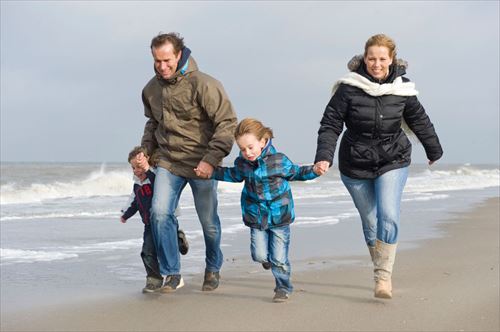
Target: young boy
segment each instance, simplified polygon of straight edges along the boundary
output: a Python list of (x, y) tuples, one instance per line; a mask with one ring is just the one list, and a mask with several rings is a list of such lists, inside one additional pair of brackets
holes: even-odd
[[(241, 197), (241, 206), (243, 221), (251, 230), (251, 254), (254, 261), (261, 263), (265, 270), (271, 269), (275, 279), (274, 302), (286, 302), (293, 288), (290, 278), (291, 268), (288, 257), (288, 253), (290, 237), (290, 225), (294, 220), (295, 216), (293, 199), (289, 181), (299, 180), (304, 181), (313, 179), (319, 176), (319, 170), (310, 166), (298, 166), (294, 164), (283, 154), (276, 151), (271, 142), (273, 131), (257, 120), (248, 118), (241, 121), (236, 128), (235, 135), (236, 142), (241, 152), (239, 157), (234, 162), (235, 167), (217, 167), (211, 177), (219, 181), (236, 182), (245, 182)], [(203, 176), (199, 169), (195, 169), (197, 176)]]
[[(143, 243), (141, 255), (147, 274), (146, 285), (143, 289), (143, 293), (151, 293), (161, 288), (163, 283), (163, 278), (159, 271), (159, 265), (152, 235), (151, 227), (149, 223), (150, 219), (150, 211), (153, 194), (155, 176), (154, 169), (149, 167), (148, 169), (141, 168), (138, 162), (137, 157), (141, 152), (149, 162), (149, 157), (145, 148), (138, 146), (133, 149), (129, 154), (128, 160), (131, 165), (134, 175), (134, 183), (133, 190), (126, 208), (122, 210), (121, 222), (124, 223), (138, 211), (144, 224)], [(185, 235), (182, 230), (178, 230), (179, 252), (184, 255), (187, 254), (189, 246)]]

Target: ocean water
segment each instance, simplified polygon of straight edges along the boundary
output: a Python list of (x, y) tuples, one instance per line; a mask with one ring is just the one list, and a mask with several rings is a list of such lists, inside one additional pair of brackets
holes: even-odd
[[(126, 203), (132, 188), (132, 172), (127, 164), (104, 164), (74, 163), (62, 164), (2, 163), (1, 168), (0, 197), (0, 266), (2, 285), (2, 301), (12, 302), (17, 296), (13, 288), (23, 287), (41, 296), (47, 296), (34, 285), (41, 283), (52, 290), (64, 284), (69, 289), (75, 278), (84, 284), (91, 285), (91, 289), (110, 286), (102, 280), (109, 278), (115, 283), (142, 285), (145, 275), (140, 255), (143, 226), (138, 213), (125, 224), (119, 222), (120, 210)], [(400, 233), (400, 242), (403, 249), (417, 245), (419, 239), (441, 236), (436, 226), (452, 214), (467, 210), (486, 198), (499, 196), (499, 165), (439, 165), (412, 165), (403, 197)], [(293, 182), (292, 187), (296, 208), (296, 220), (292, 227), (292, 241), (290, 251), (292, 263), (314, 257), (332, 257), (366, 253), (358, 215), (348, 193), (340, 180), (338, 170), (332, 169), (325, 176), (306, 182)], [(236, 267), (240, 261), (249, 261), (249, 231), (242, 223), (239, 202), (242, 185), (219, 182), (219, 210), (222, 226), (222, 248), (225, 258), (224, 268)], [(181, 196), (179, 223), (190, 243), (190, 252), (182, 258), (182, 273), (186, 276), (203, 273), (205, 257), (203, 238), (188, 185)]]

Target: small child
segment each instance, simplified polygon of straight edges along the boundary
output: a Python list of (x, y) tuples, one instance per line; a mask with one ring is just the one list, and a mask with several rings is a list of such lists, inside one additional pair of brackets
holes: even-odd
[(241, 206), (244, 224), (251, 228), (251, 254), (254, 261), (262, 263), (264, 269), (271, 269), (275, 279), (274, 302), (286, 302), (293, 289), (290, 279), (291, 268), (288, 258), (288, 252), (290, 237), (290, 224), (295, 220), (294, 205), (291, 189), (288, 181), (298, 180), (302, 181), (314, 179), (319, 175), (319, 171), (311, 166), (304, 166), (300, 167), (292, 163), (284, 154), (276, 152), (271, 142), (273, 135), (272, 129), (266, 127), (258, 120), (248, 118), (241, 121), (236, 128), (235, 135), (236, 142), (241, 151), (240, 156), (234, 161), (234, 167), (217, 167), (211, 177), (220, 181), (235, 182), (245, 181), (241, 196)]
[[(138, 211), (144, 224), (143, 243), (141, 255), (147, 274), (146, 285), (143, 289), (143, 293), (151, 293), (161, 288), (163, 283), (163, 278), (159, 270), (159, 265), (151, 229), (149, 222), (150, 218), (150, 211), (154, 189), (155, 172), (153, 168), (149, 167), (149, 157), (145, 148), (138, 146), (129, 153), (128, 160), (131, 165), (134, 175), (134, 182), (133, 191), (130, 197), (126, 208), (122, 210), (121, 222), (124, 223)], [(179, 252), (184, 255), (188, 252), (189, 247), (186, 236), (182, 230), (178, 230)], [(140, 157), (141, 161), (146, 160), (147, 168), (141, 167)]]

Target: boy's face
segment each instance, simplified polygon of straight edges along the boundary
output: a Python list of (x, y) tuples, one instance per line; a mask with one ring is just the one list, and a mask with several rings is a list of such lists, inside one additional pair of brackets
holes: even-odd
[(261, 155), (262, 151), (266, 144), (266, 139), (263, 138), (259, 141), (256, 136), (252, 134), (245, 134), (236, 139), (237, 144), (240, 149), (242, 155), (246, 160), (253, 161), (257, 159)]
[(133, 158), (130, 163), (133, 171), (134, 175), (142, 181), (146, 179), (146, 171), (144, 168), (140, 167), (140, 164), (138, 160), (137, 161), (137, 156)]

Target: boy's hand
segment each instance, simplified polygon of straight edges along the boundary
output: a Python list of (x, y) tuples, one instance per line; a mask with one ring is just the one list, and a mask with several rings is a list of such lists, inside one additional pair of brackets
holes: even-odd
[(313, 172), (320, 176), (323, 175), (328, 171), (330, 164), (328, 161), (318, 161), (313, 167)]
[(122, 223), (126, 223), (126, 219), (125, 219), (122, 217), (120, 217), (120, 222)]

